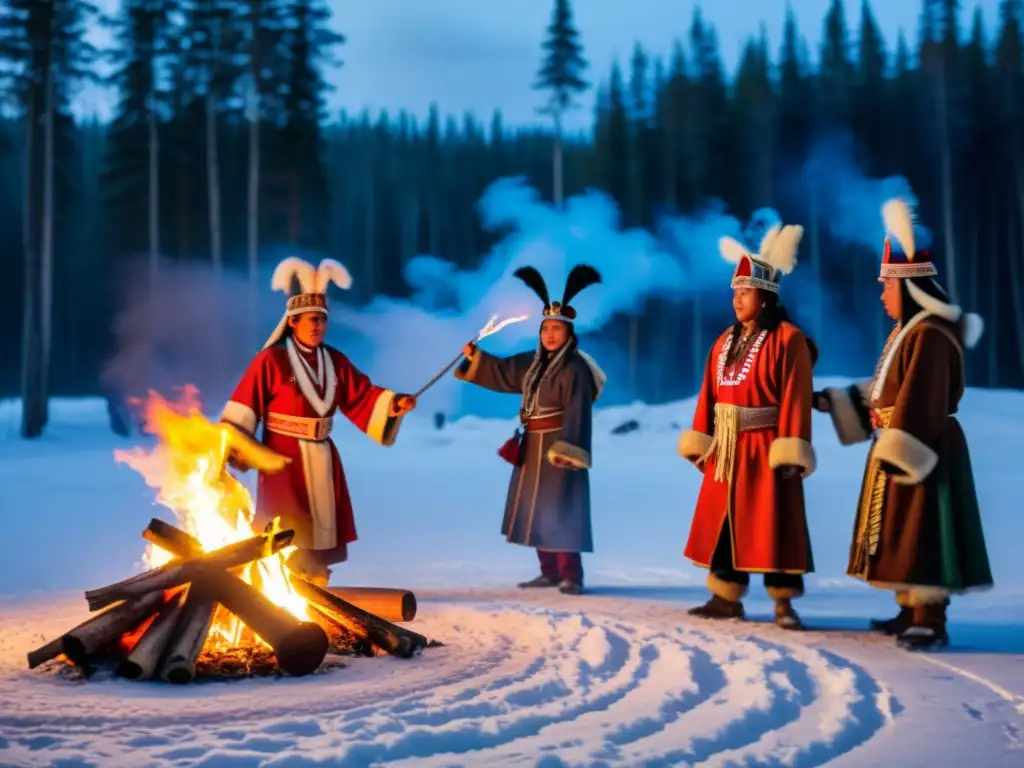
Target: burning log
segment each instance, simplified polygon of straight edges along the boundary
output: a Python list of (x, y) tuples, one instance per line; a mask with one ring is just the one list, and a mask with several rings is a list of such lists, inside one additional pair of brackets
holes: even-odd
[(142, 598), (123, 602), (116, 605), (104, 612), (94, 616), (63, 635), (30, 652), (27, 656), (29, 669), (33, 669), (65, 652), (66, 639), (73, 636), (80, 639), (72, 643), (73, 651), (77, 652), (84, 637), (90, 647), (101, 648), (104, 644), (116, 641), (120, 636), (134, 627), (157, 610), (163, 597), (161, 593), (153, 593)]
[(300, 596), (311, 602), (330, 618), (334, 619), (346, 628), (353, 629), (352, 625), (372, 643), (390, 654), (403, 658), (411, 658), (418, 649), (425, 648), (428, 644), (427, 638), (419, 634), (393, 624), (361, 609), (329, 591), (314, 584), (293, 574), (289, 578), (291, 585)]
[[(289, 580), (292, 587), (300, 596), (313, 603), (329, 619), (391, 654), (408, 659), (419, 649), (426, 647), (428, 642), (424, 636), (393, 624), (349, 602), (345, 598), (317, 586), (295, 574), (291, 574)], [(143, 534), (144, 538), (168, 552), (180, 557), (187, 557), (201, 549), (199, 542), (185, 532), (159, 519), (153, 519)], [(401, 608), (408, 608), (408, 601), (403, 598)], [(407, 592), (411, 599), (414, 614), (415, 598)], [(387, 590), (394, 593), (399, 590)]]
[(312, 622), (302, 622), (294, 618), (285, 610), (275, 605), (257, 590), (232, 575), (208, 566), (203, 569), (196, 581), (218, 602), (250, 628), (274, 650), (278, 665), (287, 674), (298, 677), (313, 673), (326, 658), (329, 642), (326, 634), (320, 626)]
[[(123, 602), (81, 624), (60, 637), (61, 652), (72, 662), (81, 668), (87, 668), (89, 661), (105, 648), (116, 642), (125, 634), (129, 632), (158, 611), (165, 600), (163, 591), (155, 591), (137, 598)], [(29, 667), (34, 666), (32, 653), (29, 657)]]
[[(228, 573), (211, 566), (204, 568), (196, 583), (210, 598), (209, 617), (218, 601), (274, 649), (278, 664), (282, 670), (293, 676), (301, 676), (315, 671), (326, 656), (328, 645), (327, 635), (319, 625), (309, 622), (299, 622), (282, 609), (270, 602), (257, 590)], [(161, 520), (152, 519), (142, 536), (168, 552), (182, 558), (194, 557), (201, 549), (199, 542), (185, 532)], [(185, 642), (175, 677), (186, 683), (194, 671), (194, 665), (202, 646), (200, 641), (197, 648)], [(195, 625), (204, 629), (200, 636), (204, 639), (210, 622), (194, 618)], [(162, 673), (169, 680), (169, 668)]]
[(416, 615), (417, 605), (415, 595), (407, 590), (372, 587), (327, 587), (328, 591), (335, 596), (361, 609), (387, 621), (394, 622), (412, 622)]
[(193, 581), (197, 573), (205, 569), (218, 569), (222, 571), (261, 559), (290, 545), (295, 533), (289, 530), (279, 532), (273, 536), (261, 535), (220, 548), (210, 553), (185, 560), (177, 560), (112, 585), (85, 592), (90, 610), (95, 611), (119, 601), (142, 596), (152, 591), (170, 589)]
[(164, 659), (160, 666), (159, 676), (167, 682), (175, 684), (185, 684), (195, 678), (196, 661), (203, 648), (209, 632), (217, 605), (211, 596), (203, 590), (203, 584), (190, 586), (174, 638), (168, 645)]
[(165, 604), (156, 618), (149, 626), (127, 657), (119, 666), (118, 674), (129, 679), (151, 679), (164, 652), (175, 633), (181, 616), (183, 602), (187, 597), (185, 592), (178, 592)]

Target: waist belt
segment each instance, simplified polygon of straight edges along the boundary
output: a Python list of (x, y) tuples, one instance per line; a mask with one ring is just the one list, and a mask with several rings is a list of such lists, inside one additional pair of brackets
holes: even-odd
[(736, 425), (737, 431), (750, 431), (778, 426), (778, 418), (779, 410), (776, 406), (760, 407), (752, 407), (730, 406), (720, 403), (716, 408), (716, 425), (720, 414), (725, 415), (725, 420), (729, 420), (728, 411), (735, 409), (738, 415)]
[(286, 415), (270, 412), (265, 419), (265, 428), (275, 433), (300, 439), (315, 441), (322, 441), (327, 439), (331, 432), (333, 421), (332, 417), (320, 418), (310, 418)]
[(719, 403), (715, 405), (714, 434), (712, 442), (701, 460), (706, 460), (714, 454), (716, 460), (715, 475), (716, 481), (730, 483), (730, 496), (736, 453), (736, 440), (738, 433), (778, 426), (778, 408), (774, 406), (762, 407), (743, 407), (730, 404)]
[(564, 413), (560, 412), (547, 416), (523, 419), (521, 414), (521, 421), (524, 429), (529, 432), (536, 431), (552, 431), (562, 428), (564, 420)]

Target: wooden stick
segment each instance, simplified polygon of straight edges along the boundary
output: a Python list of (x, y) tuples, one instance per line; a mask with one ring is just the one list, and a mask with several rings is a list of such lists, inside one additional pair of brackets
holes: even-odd
[(85, 594), (90, 610), (95, 611), (119, 601), (143, 595), (155, 590), (165, 590), (193, 581), (197, 572), (206, 569), (215, 568), (222, 571), (260, 559), (289, 545), (294, 537), (294, 531), (286, 530), (275, 534), (268, 543), (267, 535), (261, 535), (223, 547), (204, 555), (186, 560), (177, 560), (112, 585), (88, 591)]
[(412, 396), (416, 398), (420, 397), (430, 388), (434, 385), (457, 364), (465, 356), (460, 352), (458, 356), (442, 369), (422, 387), (416, 392)]
[[(290, 582), (294, 590), (307, 600), (314, 603), (336, 621), (389, 653), (405, 658), (411, 657), (417, 650), (426, 646), (428, 641), (425, 637), (393, 624), (370, 613), (295, 574), (290, 574)], [(153, 519), (143, 535), (148, 540), (170, 553), (184, 557), (195, 551), (200, 544), (187, 533), (161, 520)]]
[[(33, 669), (48, 661), (55, 658), (63, 653), (63, 638), (59, 637), (32, 651), (27, 654), (28, 665), (29, 669)], [(93, 619), (100, 617), (93, 617)]]
[(116, 641), (158, 611), (164, 602), (164, 595), (162, 591), (155, 591), (121, 603), (73, 629), (62, 636), (62, 652), (68, 659), (81, 668), (88, 668), (88, 663), (100, 650)]
[(159, 668), (159, 676), (167, 682), (175, 684), (185, 684), (194, 679), (196, 661), (206, 641), (213, 619), (217, 604), (208, 593), (203, 591), (201, 583), (190, 586), (180, 619), (177, 633), (168, 645), (165, 656)]
[(424, 636), (393, 624), (365, 611), (324, 589), (292, 573), (289, 578), (294, 589), (301, 596), (329, 614), (335, 614), (365, 627), (368, 639), (375, 645), (393, 655), (403, 658), (410, 658), (418, 650), (427, 646), (428, 642)]
[(417, 610), (416, 596), (408, 590), (371, 587), (326, 587), (334, 595), (369, 613), (391, 622), (410, 622), (415, 618)]
[(207, 567), (197, 580), (217, 601), (249, 627), (274, 650), (279, 667), (289, 675), (298, 677), (312, 673), (320, 666), (327, 653), (329, 641), (325, 631), (316, 623), (298, 620), (285, 610), (270, 601), (259, 591), (232, 575), (212, 567)]
[(179, 592), (173, 596), (171, 600), (164, 605), (156, 619), (146, 630), (128, 656), (119, 666), (118, 674), (124, 678), (148, 680), (153, 677), (163, 653), (172, 640), (179, 623), (186, 597), (185, 593)]

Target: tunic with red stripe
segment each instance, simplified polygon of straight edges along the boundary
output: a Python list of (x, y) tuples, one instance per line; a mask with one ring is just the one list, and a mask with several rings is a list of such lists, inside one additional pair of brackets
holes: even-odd
[(249, 366), (224, 409), (222, 419), (254, 435), (259, 424), (263, 424), (262, 443), (292, 460), (280, 474), (259, 474), (256, 521), (261, 527), (278, 515), (283, 527), (296, 530), (296, 546), (319, 550), (341, 549), (357, 539), (353, 511), (342, 462), (334, 443), (329, 437), (332, 416), (339, 411), (369, 437), (386, 446), (393, 444), (402, 418), (392, 418), (389, 411), (396, 393), (374, 385), (344, 354), (326, 344), (309, 351), (289, 338), (260, 352)]

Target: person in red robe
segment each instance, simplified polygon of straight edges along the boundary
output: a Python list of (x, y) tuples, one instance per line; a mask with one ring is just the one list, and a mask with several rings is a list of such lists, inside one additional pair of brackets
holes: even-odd
[(814, 569), (805, 512), (802, 480), (814, 471), (816, 464), (811, 438), (813, 344), (788, 318), (778, 296), (779, 278), (793, 269), (803, 228), (774, 226), (764, 237), (759, 255), (752, 257), (740, 243), (727, 237), (720, 241), (723, 256), (737, 264), (732, 281), (737, 322), (719, 337), (709, 352), (692, 428), (681, 433), (678, 452), (702, 471), (704, 476), (684, 555), (709, 573), (707, 582), (712, 598), (689, 614), (718, 619), (743, 618), (742, 596), (747, 592), (751, 573), (763, 573), (766, 588), (776, 605), (775, 620), (784, 629), (802, 629), (802, 624), (791, 603), (804, 589), (802, 575)]
[(254, 436), (260, 423), (263, 427), (262, 443), (291, 460), (283, 472), (259, 474), (255, 524), (262, 527), (277, 517), (283, 527), (295, 529), (297, 551), (289, 560), (289, 567), (324, 585), (330, 577), (329, 565), (347, 560), (347, 546), (357, 539), (352, 506), (341, 458), (330, 436), (334, 414), (338, 411), (364, 433), (385, 447), (394, 444), (403, 416), (416, 406), (415, 398), (377, 386), (340, 351), (323, 342), (328, 314), (326, 291), (331, 282), (346, 290), (352, 283), (346, 268), (332, 260), (323, 260), (317, 268), (295, 257), (278, 264), (272, 279), (272, 288), (289, 293), (296, 280), (301, 290), (289, 297), (285, 315), (242, 377), (223, 410), (221, 419)]

